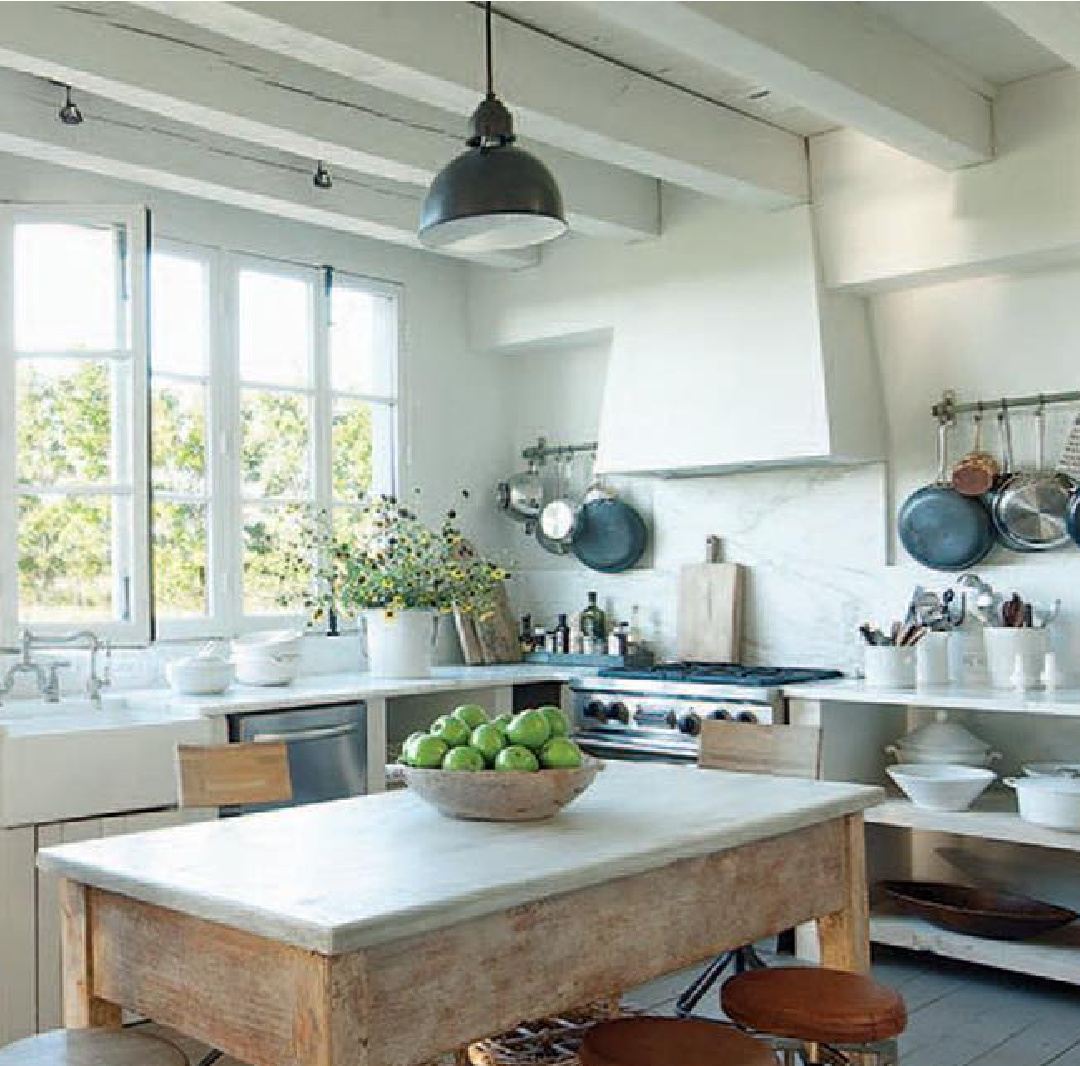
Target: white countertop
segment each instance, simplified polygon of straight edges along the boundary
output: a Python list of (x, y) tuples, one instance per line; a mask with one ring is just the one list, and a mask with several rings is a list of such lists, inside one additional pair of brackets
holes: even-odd
[(510, 664), (497, 666), (466, 666), (436, 667), (428, 678), (403, 679), (387, 678), (359, 672), (303, 677), (289, 685), (261, 687), (235, 684), (224, 694), (209, 696), (181, 697), (164, 690), (152, 690), (131, 695), (131, 699), (167, 701), (169, 706), (178, 710), (188, 710), (208, 717), (377, 698), (387, 698), (552, 681), (564, 682), (591, 672), (583, 668), (569, 668), (543, 664)]
[(407, 790), (47, 849), (38, 854), (41, 868), (85, 883), (321, 953), (334, 954), (428, 932), (509, 907), (763, 839), (865, 809), (883, 799), (883, 790), (860, 785), (769, 777), (654, 764), (609, 763), (588, 792), (558, 816), (546, 822), (507, 824), (454, 821), (443, 817)]
[(786, 697), (834, 702), (859, 703), (1012, 713), (1020, 713), (1080, 717), (1080, 688), (1061, 688), (1053, 690), (1034, 689), (1024, 692), (980, 686), (945, 685), (914, 688), (883, 688), (868, 686), (863, 680), (835, 680), (788, 686), (783, 690)]

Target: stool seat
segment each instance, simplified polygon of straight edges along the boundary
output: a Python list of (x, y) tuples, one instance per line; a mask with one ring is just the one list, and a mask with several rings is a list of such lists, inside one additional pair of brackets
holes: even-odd
[(580, 1051), (582, 1066), (776, 1066), (776, 1059), (768, 1044), (719, 1023), (704, 1020), (651, 1017), (633, 1017), (598, 1023), (586, 1033)]
[(160, 1038), (131, 1029), (115, 1028), (60, 1029), (25, 1038), (0, 1048), (0, 1066), (188, 1066), (187, 1056), (175, 1046)]
[(905, 1002), (897, 991), (864, 975), (816, 967), (785, 967), (748, 971), (727, 981), (721, 988), (721, 1006), (725, 1014), (739, 1026), (765, 1034), (809, 1042), (829, 1044), (867, 1044), (895, 1039), (904, 1031), (907, 1019)]

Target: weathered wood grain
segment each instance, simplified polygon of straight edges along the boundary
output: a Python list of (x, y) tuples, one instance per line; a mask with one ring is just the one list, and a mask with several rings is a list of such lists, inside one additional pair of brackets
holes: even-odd
[(703, 768), (813, 779), (820, 777), (821, 749), (821, 731), (813, 726), (776, 725), (716, 720), (703, 723), (698, 764)]
[(209, 808), (238, 805), (285, 802), (292, 798), (292, 786), (287, 745), (283, 743), (240, 743), (215, 746), (179, 745), (177, 749), (177, 778), (180, 807)]
[(63, 878), (59, 883), (58, 891), (61, 920), (63, 1017), (65, 1026), (71, 1028), (118, 1026), (121, 1021), (121, 1009), (116, 999), (103, 999), (98, 995), (93, 967), (93, 948), (97, 942), (92, 931), (91, 892), (84, 886)]
[(870, 969), (869, 926), (869, 902), (866, 878), (864, 820), (862, 814), (847, 816), (844, 820), (844, 838), (841, 847), (845, 869), (844, 878), (845, 905), (841, 909), (818, 918), (822, 965), (867, 974)]

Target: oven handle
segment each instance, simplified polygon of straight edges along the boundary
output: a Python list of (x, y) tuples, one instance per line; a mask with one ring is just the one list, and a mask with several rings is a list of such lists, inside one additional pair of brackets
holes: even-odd
[(579, 736), (573, 739), (585, 750), (594, 749), (600, 752), (609, 752), (613, 754), (642, 755), (649, 755), (668, 758), (674, 758), (689, 762), (696, 762), (698, 757), (696, 751), (679, 750), (657, 746), (649, 746), (629, 744), (589, 737)]
[(347, 735), (358, 731), (355, 723), (334, 726), (317, 727), (292, 731), (287, 731), (268, 733), (257, 733), (252, 738), (253, 743), (291, 743), (297, 741), (318, 740)]

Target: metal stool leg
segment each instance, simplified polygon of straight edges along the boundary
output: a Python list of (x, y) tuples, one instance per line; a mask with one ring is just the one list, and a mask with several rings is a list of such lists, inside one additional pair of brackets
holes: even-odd
[(720, 978), (724, 971), (736, 962), (737, 952), (728, 952), (715, 958), (709, 965), (687, 988), (677, 999), (675, 1009), (676, 1017), (684, 1018), (690, 1015), (707, 992)]

